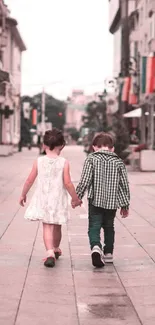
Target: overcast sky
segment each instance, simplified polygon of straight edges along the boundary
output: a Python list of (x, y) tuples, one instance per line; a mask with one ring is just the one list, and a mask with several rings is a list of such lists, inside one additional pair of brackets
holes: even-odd
[(27, 51), (23, 54), (23, 60), (22, 93), (31, 95), (41, 90), (44, 85), (46, 91), (59, 98), (65, 99), (70, 94), (72, 89), (83, 89), (88, 93), (92, 93), (95, 91), (101, 91), (104, 87), (104, 79), (112, 74), (112, 58), (113, 54), (112, 37), (108, 31), (108, 0), (8, 0), (4, 0), (11, 10), (11, 15), (18, 20), (20, 32), (27, 47)]

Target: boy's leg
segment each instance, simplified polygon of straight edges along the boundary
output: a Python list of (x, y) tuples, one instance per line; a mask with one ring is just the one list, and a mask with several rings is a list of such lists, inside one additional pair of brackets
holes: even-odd
[(56, 259), (60, 258), (58, 257), (61, 256), (61, 252), (60, 248), (59, 248), (62, 236), (61, 229), (61, 225), (54, 225), (53, 228), (53, 238), (54, 250)]
[[(104, 238), (104, 255), (111, 254), (111, 255), (113, 254), (114, 246), (115, 234), (114, 225), (114, 221), (116, 214), (116, 210), (104, 210), (103, 220)], [(110, 257), (110, 255), (108, 256)], [(110, 262), (110, 258), (109, 259)]]
[(92, 264), (97, 267), (101, 267), (104, 266), (104, 262), (102, 257), (102, 246), (100, 240), (100, 233), (102, 225), (102, 215), (101, 210), (103, 209), (93, 206), (90, 202), (89, 204), (89, 222), (88, 233), (90, 245), (92, 253)]
[(43, 223), (43, 238), (45, 246), (47, 253), (47, 257), (44, 263), (45, 266), (49, 267), (53, 267), (55, 264), (54, 246), (53, 243), (53, 226), (54, 225), (50, 224)]

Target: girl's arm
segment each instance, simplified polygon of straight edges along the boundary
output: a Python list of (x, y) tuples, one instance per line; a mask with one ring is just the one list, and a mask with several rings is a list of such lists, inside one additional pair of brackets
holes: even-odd
[(70, 162), (66, 161), (64, 167), (63, 177), (64, 185), (66, 189), (70, 195), (72, 199), (72, 201), (73, 201), (78, 205), (80, 205), (82, 203), (79, 199), (76, 193), (75, 188), (71, 180), (70, 173), (70, 168), (69, 163)]
[(23, 187), (22, 193), (20, 198), (19, 202), (21, 206), (24, 206), (24, 204), (26, 201), (26, 196), (33, 184), (36, 178), (38, 173), (37, 168), (37, 160), (36, 160), (33, 165), (32, 169)]

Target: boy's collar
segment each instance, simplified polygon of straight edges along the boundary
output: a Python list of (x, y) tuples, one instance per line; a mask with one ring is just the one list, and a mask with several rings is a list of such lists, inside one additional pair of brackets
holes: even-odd
[(102, 153), (114, 156), (118, 156), (117, 155), (116, 153), (109, 150), (99, 149), (99, 150), (94, 152), (94, 154)]

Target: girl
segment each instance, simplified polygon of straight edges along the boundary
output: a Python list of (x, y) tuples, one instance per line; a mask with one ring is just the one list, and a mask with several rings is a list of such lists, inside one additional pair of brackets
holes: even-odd
[(38, 158), (34, 163), (30, 174), (25, 182), (19, 202), (22, 207), (26, 202), (26, 196), (38, 175), (38, 179), (37, 188), (25, 213), (25, 218), (31, 220), (41, 220), (43, 223), (43, 239), (47, 251), (47, 255), (44, 264), (47, 267), (55, 267), (55, 258), (57, 259), (61, 255), (61, 251), (59, 247), (61, 239), (61, 225), (66, 222), (68, 215), (68, 197), (67, 192), (69, 193), (75, 206), (77, 205), (81, 205), (81, 200), (79, 200), (71, 180), (70, 175), (69, 164), (67, 160), (60, 156), (61, 151), (65, 145), (65, 141), (62, 132), (55, 128), (52, 130), (46, 131), (43, 142), (46, 155)]

